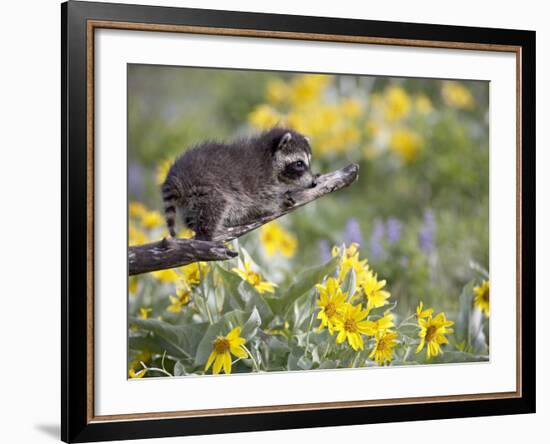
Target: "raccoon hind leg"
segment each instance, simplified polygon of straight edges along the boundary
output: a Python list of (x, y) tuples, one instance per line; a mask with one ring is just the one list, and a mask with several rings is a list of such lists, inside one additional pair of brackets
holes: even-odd
[(226, 209), (226, 203), (224, 199), (220, 198), (211, 198), (202, 205), (197, 205), (196, 218), (194, 222), (195, 239), (202, 240), (211, 240), (222, 233), (225, 225)]
[(176, 217), (176, 211), (177, 205), (179, 198), (179, 194), (178, 190), (168, 178), (161, 187), (162, 197), (164, 205), (164, 209), (166, 224), (169, 231), (171, 237), (174, 238), (176, 237), (175, 225)]

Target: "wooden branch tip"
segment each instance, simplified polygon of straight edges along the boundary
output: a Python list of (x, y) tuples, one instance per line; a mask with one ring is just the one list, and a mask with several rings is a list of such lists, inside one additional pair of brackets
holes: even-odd
[(224, 243), (239, 237), (263, 225), (323, 196), (348, 186), (357, 179), (359, 168), (358, 164), (351, 164), (343, 168), (327, 174), (319, 176), (317, 180), (317, 185), (313, 188), (298, 190), (292, 194), (293, 204), (275, 213), (257, 219), (247, 224), (227, 228), (225, 232), (211, 241), (205, 241), (193, 239), (180, 239), (164, 238), (160, 241), (137, 246), (130, 246), (128, 250), (128, 263), (129, 275), (135, 275), (148, 272), (178, 267), (200, 261), (209, 261), (226, 260), (236, 257), (238, 253), (226, 247)]

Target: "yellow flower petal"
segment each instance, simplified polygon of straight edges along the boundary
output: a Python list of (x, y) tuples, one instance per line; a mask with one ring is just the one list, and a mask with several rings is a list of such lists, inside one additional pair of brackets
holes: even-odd
[(213, 368), (213, 374), (219, 374), (224, 362), (224, 354), (216, 354), (216, 356)]
[(231, 367), (232, 363), (230, 354), (231, 353), (227, 352), (222, 355), (223, 363), (223, 367), (224, 371), (226, 374), (230, 374), (231, 372)]
[(239, 358), (244, 359), (248, 358), (248, 353), (243, 349), (239, 346), (231, 346), (230, 349), (231, 353), (235, 356)]
[(210, 354), (205, 366), (205, 373), (209, 369), (213, 362), (216, 357), (216, 355), (215, 351), (212, 351), (211, 354)]
[(227, 334), (226, 338), (231, 341), (231, 340), (236, 338), (240, 336), (241, 331), (241, 327), (238, 326), (233, 329)]

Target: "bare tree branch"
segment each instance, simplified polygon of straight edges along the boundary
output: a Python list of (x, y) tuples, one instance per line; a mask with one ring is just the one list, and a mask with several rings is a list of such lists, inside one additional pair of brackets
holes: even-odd
[(294, 192), (291, 196), (291, 203), (283, 209), (277, 212), (257, 219), (248, 224), (226, 228), (226, 232), (210, 241), (203, 241), (192, 239), (164, 239), (160, 241), (142, 245), (129, 247), (128, 255), (129, 267), (129, 274), (134, 275), (152, 271), (177, 267), (199, 261), (208, 261), (225, 260), (235, 257), (237, 253), (224, 246), (225, 242), (235, 239), (316, 199), (350, 185), (357, 178), (359, 167), (354, 163), (344, 168), (321, 176), (317, 180), (317, 186), (315, 187)]

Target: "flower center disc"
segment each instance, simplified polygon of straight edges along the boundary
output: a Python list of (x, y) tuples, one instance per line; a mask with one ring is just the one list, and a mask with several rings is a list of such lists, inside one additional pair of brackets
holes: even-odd
[(437, 329), (435, 326), (432, 325), (428, 327), (426, 333), (426, 338), (425, 336), (426, 341), (431, 342), (434, 337), (436, 333)]
[(216, 353), (218, 354), (222, 354), (226, 352), (230, 349), (230, 345), (228, 340), (224, 337), (221, 336), (216, 338), (213, 342), (213, 347)]
[(388, 345), (387, 341), (385, 338), (381, 338), (383, 339), (380, 339), (377, 345), (377, 350), (382, 352), (387, 350), (389, 348)]
[(335, 315), (336, 313), (336, 308), (334, 304), (332, 303), (328, 303), (325, 307), (324, 311), (327, 316), (327, 317), (331, 317)]
[(344, 324), (344, 327), (346, 331), (353, 333), (357, 331), (357, 326), (355, 320), (351, 319), (347, 319)]
[(248, 273), (248, 277), (249, 283), (253, 285), (254, 286), (258, 285), (261, 281), (260, 274), (252, 271)]

